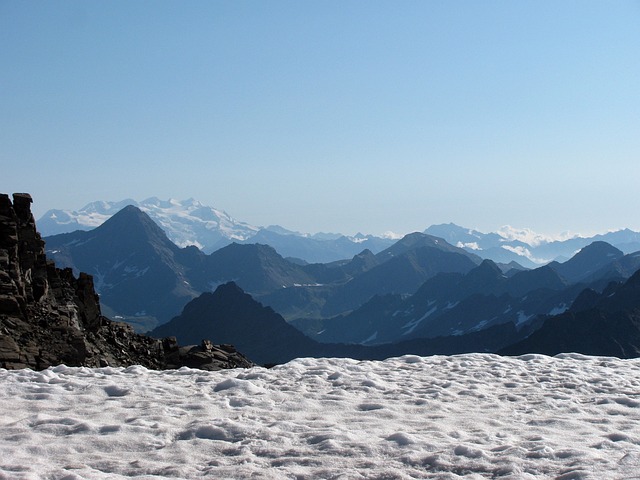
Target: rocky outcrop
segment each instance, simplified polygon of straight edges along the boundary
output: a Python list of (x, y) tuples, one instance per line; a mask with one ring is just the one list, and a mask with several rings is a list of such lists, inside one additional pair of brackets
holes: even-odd
[(217, 346), (206, 340), (199, 346), (180, 347), (174, 338), (159, 340), (135, 333), (129, 325), (109, 320), (102, 315), (98, 296), (95, 292), (92, 276), (82, 273), (76, 278), (71, 269), (58, 269), (45, 255), (45, 244), (38, 232), (30, 208), (32, 197), (25, 193), (15, 193), (12, 201), (7, 194), (0, 194), (0, 367), (8, 369), (25, 368), (42, 369), (61, 363), (71, 366), (87, 366), (91, 367), (141, 365), (154, 369), (175, 368), (186, 366), (209, 370), (252, 366), (251, 362), (229, 345)]

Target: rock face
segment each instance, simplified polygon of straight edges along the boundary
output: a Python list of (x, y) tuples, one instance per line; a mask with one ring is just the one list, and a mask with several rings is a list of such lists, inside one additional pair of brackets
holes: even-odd
[(71, 269), (58, 269), (45, 255), (45, 244), (37, 230), (30, 208), (32, 197), (25, 193), (15, 193), (12, 202), (7, 194), (0, 194), (0, 367), (8, 369), (25, 368), (42, 369), (61, 363), (71, 366), (87, 366), (91, 367), (140, 365), (156, 369), (186, 366), (210, 370), (252, 366), (251, 362), (229, 345), (216, 346), (207, 341), (198, 346), (180, 347), (174, 338), (159, 340), (135, 333), (130, 325), (111, 321), (102, 315), (98, 296), (95, 292), (92, 276), (82, 273), (76, 279)]

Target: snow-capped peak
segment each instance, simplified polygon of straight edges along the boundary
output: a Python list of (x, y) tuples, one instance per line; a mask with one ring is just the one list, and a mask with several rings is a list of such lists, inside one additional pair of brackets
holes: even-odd
[(167, 234), (172, 241), (181, 247), (192, 245), (210, 251), (232, 241), (243, 241), (255, 235), (259, 228), (237, 221), (225, 212), (205, 205), (193, 198), (181, 201), (174, 199), (162, 200), (157, 197), (150, 197), (140, 202), (129, 199), (117, 202), (99, 201), (93, 202), (76, 211), (64, 210), (49, 210), (38, 223), (41, 233), (45, 236), (81, 229), (86, 230), (99, 226), (127, 205), (134, 205), (149, 215)]

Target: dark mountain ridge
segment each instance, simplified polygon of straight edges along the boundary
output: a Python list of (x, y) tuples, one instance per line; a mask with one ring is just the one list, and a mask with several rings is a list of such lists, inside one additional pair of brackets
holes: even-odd
[(492, 352), (520, 338), (512, 326), (505, 326), (461, 336), (431, 339), (420, 339), (392, 344), (373, 346), (334, 344), (322, 344), (308, 338), (288, 323), (272, 309), (263, 305), (244, 292), (234, 282), (219, 286), (214, 293), (204, 293), (186, 306), (182, 314), (152, 331), (151, 336), (175, 336), (181, 342), (187, 342), (208, 334), (215, 342), (231, 342), (257, 362), (266, 365), (281, 363), (300, 357), (347, 357), (357, 359), (382, 359), (405, 354), (425, 355), (458, 353), (476, 351)]
[(144, 330), (167, 321), (179, 313), (186, 303), (200, 294), (230, 280), (286, 315), (329, 316), (355, 309), (374, 295), (393, 292), (413, 293), (425, 279), (443, 271), (468, 271), (480, 262), (479, 258), (429, 235), (411, 234), (401, 240), (394, 246), (375, 256), (370, 250), (364, 250), (349, 261), (303, 265), (285, 260), (269, 245), (231, 243), (207, 256), (194, 247), (180, 248), (173, 244), (159, 227), (137, 207), (129, 205), (94, 230), (70, 233), (47, 238), (48, 253), (59, 262), (78, 271), (86, 271), (93, 275), (105, 309)]
[[(127, 307), (126, 313), (135, 318), (146, 315), (163, 315), (162, 322), (181, 313), (190, 300), (230, 281), (289, 319), (299, 318), (292, 323), (314, 339), (327, 343), (358, 343), (377, 346), (429, 339), (472, 335), (497, 327), (514, 330), (516, 337), (541, 324), (545, 316), (565, 312), (585, 286), (591, 286), (597, 294), (606, 284), (606, 279), (597, 277), (598, 272), (608, 275), (625, 274), (639, 259), (635, 256), (622, 256), (620, 251), (606, 244), (597, 243), (584, 248), (570, 260), (530, 270), (505, 271), (504, 267), (449, 244), (444, 239), (420, 233), (410, 234), (377, 255), (366, 249), (351, 259), (324, 264), (301, 264), (285, 260), (271, 246), (256, 244), (231, 244), (207, 256), (194, 247), (181, 249), (171, 243), (145, 214), (134, 207), (128, 207), (94, 231), (65, 235), (50, 248), (74, 266), (93, 273), (108, 306), (115, 301)], [(98, 265), (79, 266), (83, 262), (89, 262), (92, 256), (99, 259)], [(131, 295), (127, 302), (119, 300), (117, 295)]]
[(640, 271), (638, 271), (624, 282), (612, 282), (600, 293), (590, 289), (583, 290), (568, 311), (558, 316), (547, 318), (541, 328), (523, 340), (501, 350), (500, 354), (517, 355), (525, 352), (552, 355), (564, 352), (576, 352), (589, 355), (616, 356), (622, 358), (635, 358), (640, 356)]

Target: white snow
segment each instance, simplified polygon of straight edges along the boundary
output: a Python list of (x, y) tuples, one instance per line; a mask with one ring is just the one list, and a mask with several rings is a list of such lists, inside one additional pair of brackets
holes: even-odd
[(516, 326), (520, 326), (528, 322), (528, 320), (535, 316), (535, 314), (532, 314), (528, 315), (523, 311), (521, 310), (517, 312), (518, 317), (516, 320)]
[(371, 336), (361, 342), (361, 344), (366, 344), (372, 342), (376, 340), (378, 335), (378, 331), (375, 331)]
[(443, 308), (446, 310), (447, 310), (451, 309), (455, 307), (459, 304), (459, 301), (454, 301), (456, 302), (450, 302)]
[(563, 313), (568, 310), (569, 306), (565, 303), (561, 303), (549, 311), (548, 315), (559, 315)]
[[(407, 329), (402, 335), (407, 335), (413, 332), (418, 325), (424, 320), (434, 313), (438, 309), (437, 305), (430, 309), (421, 317), (408, 322), (400, 328)], [(434, 303), (434, 301), (430, 301), (428, 305), (429, 307)]]
[(40, 372), (0, 370), (0, 401), (4, 409), (0, 421), (0, 479), (60, 479), (265, 478), (408, 479), (412, 478), (591, 479), (637, 478), (640, 467), (640, 361), (568, 354), (552, 358), (538, 355), (511, 358), (485, 354), (428, 357), (406, 356), (381, 362), (340, 359), (300, 359), (269, 370), (261, 368), (213, 372), (188, 369), (160, 372), (141, 367), (89, 369), (60, 366)]

